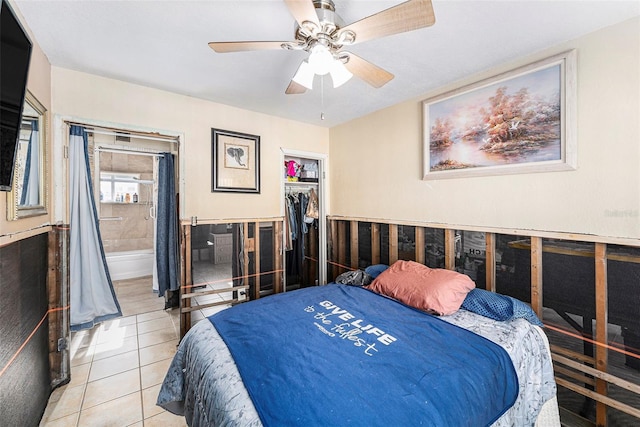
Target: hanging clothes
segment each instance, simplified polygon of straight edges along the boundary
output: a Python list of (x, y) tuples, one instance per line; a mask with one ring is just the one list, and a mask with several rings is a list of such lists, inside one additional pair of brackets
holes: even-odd
[(307, 225), (304, 221), (304, 214), (306, 210), (306, 207), (308, 203), (308, 197), (303, 193), (298, 193), (298, 202), (299, 204), (297, 208), (295, 213), (300, 233), (303, 235), (307, 233), (308, 229)]
[(315, 220), (319, 219), (319, 202), (317, 194), (312, 187), (309, 193), (309, 200), (305, 214), (305, 222), (312, 224)]
[(309, 222), (309, 218), (306, 215), (310, 197), (305, 192), (289, 193), (285, 198), (285, 227), (288, 231), (285, 241), (287, 275), (300, 277), (303, 272), (303, 266), (305, 259), (305, 238), (314, 221)]
[(291, 224), (291, 219), (290, 215), (291, 209), (291, 204), (289, 198), (285, 196), (285, 207), (284, 224), (285, 246), (285, 251), (289, 251), (293, 249), (292, 237), (291, 230), (292, 225)]
[(300, 263), (304, 262), (304, 242), (305, 236), (308, 232), (308, 225), (305, 221), (305, 216), (308, 203), (309, 199), (308, 195), (304, 193), (299, 193), (299, 209), (296, 213), (298, 223), (300, 228), (301, 234), (299, 238), (301, 242), (300, 257)]
[(298, 235), (300, 231), (300, 228), (298, 222), (298, 216), (296, 213), (298, 209), (299, 205), (299, 200), (297, 194), (290, 194), (288, 198), (289, 200), (289, 215), (291, 227), (291, 239), (295, 241), (298, 239)]
[(291, 232), (292, 248), (286, 254), (287, 275), (300, 276), (302, 269), (302, 265), (300, 257), (300, 249), (301, 251), (300, 239), (301, 233), (299, 227), (299, 210), (300, 203), (297, 195), (290, 194), (288, 197), (290, 205), (289, 213), (291, 229), (290, 234)]
[(98, 217), (95, 204), (88, 152), (88, 137), (83, 127), (74, 125), (70, 127), (69, 152), (70, 185), (69, 189), (70, 207), (70, 313), (71, 331), (91, 328), (98, 323), (122, 315), (108, 270), (98, 223)]

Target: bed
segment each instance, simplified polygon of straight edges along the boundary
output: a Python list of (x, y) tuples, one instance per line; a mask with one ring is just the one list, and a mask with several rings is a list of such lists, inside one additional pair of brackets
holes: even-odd
[[(183, 338), (162, 384), (157, 403), (166, 410), (184, 416), (189, 426), (336, 425), (526, 426), (530, 425), (559, 426), (555, 384), (547, 339), (528, 306), (503, 297), (509, 307), (496, 310), (496, 302), (488, 292), (474, 289), (464, 280), (450, 285), (451, 277), (445, 272), (447, 286), (436, 290), (436, 302), (430, 301), (426, 310), (411, 292), (411, 302), (392, 290), (399, 283), (407, 284), (406, 265), (420, 270), (417, 288), (424, 294), (425, 270), (432, 276), (436, 269), (405, 263), (385, 270), (371, 285), (332, 284), (279, 294), (226, 309), (196, 324)], [(382, 290), (373, 286), (386, 281), (392, 285)], [(461, 302), (453, 302), (442, 296), (448, 294)]]

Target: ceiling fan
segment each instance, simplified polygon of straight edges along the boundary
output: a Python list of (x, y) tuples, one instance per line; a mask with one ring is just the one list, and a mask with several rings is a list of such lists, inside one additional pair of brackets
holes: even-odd
[(284, 0), (289, 10), (297, 22), (295, 30), (295, 41), (256, 41), (210, 42), (209, 46), (215, 51), (221, 53), (274, 49), (301, 50), (309, 53), (308, 59), (302, 62), (286, 90), (285, 94), (300, 94), (312, 88), (315, 75), (331, 74), (334, 87), (338, 87), (355, 75), (374, 87), (381, 87), (394, 78), (393, 74), (350, 52), (342, 51), (343, 47), (377, 38), (414, 30), (430, 26), (436, 23), (431, 0), (409, 0), (345, 26), (335, 11), (334, 3), (330, 0)]

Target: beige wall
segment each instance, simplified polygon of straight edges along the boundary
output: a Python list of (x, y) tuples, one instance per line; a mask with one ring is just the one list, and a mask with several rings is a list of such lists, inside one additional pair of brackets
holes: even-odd
[[(40, 102), (49, 112), (51, 109), (51, 66), (26, 24), (15, 5), (11, 4), (12, 8), (28, 33), (33, 45), (28, 78), (27, 88)], [(5, 240), (11, 239), (8, 235), (25, 231), (37, 228), (44, 224), (50, 224), (50, 215), (44, 215), (12, 221), (7, 221), (7, 196), (4, 192), (0, 192), (0, 237), (5, 236)], [(51, 138), (51, 128), (50, 124), (46, 130), (47, 143), (50, 148)], [(49, 169), (51, 165), (51, 158), (49, 155)]]
[[(590, 34), (573, 41), (510, 63), (409, 101), (331, 129), (330, 146), (332, 188), (331, 201), (333, 215), (441, 223), (451, 225), (510, 228), (583, 233), (640, 239), (640, 19), (634, 19)], [(577, 49), (578, 83), (577, 141), (578, 170), (572, 171), (426, 181), (422, 181), (422, 100), (570, 49)]]
[[(329, 145), (329, 131), (324, 128), (158, 90), (61, 68), (53, 67), (52, 71), (54, 112), (59, 115), (128, 127), (164, 130), (183, 134), (185, 152), (183, 176), (185, 180), (184, 218), (195, 216), (201, 219), (252, 218), (275, 217), (281, 215), (281, 148), (328, 154)], [(261, 194), (211, 193), (211, 128), (217, 128), (261, 136)]]
[[(586, 233), (604, 236), (640, 238), (640, 48), (640, 20), (636, 18), (474, 76), (457, 83), (329, 130), (297, 122), (131, 84), (50, 66), (39, 46), (34, 44), (28, 87), (51, 114), (133, 127), (173, 131), (184, 135), (185, 217), (197, 216), (202, 219), (264, 217), (280, 216), (280, 148), (330, 154), (331, 214), (384, 219), (432, 222), (463, 226), (496, 227)], [(422, 181), (422, 131), (421, 100), (572, 48), (578, 49), (578, 170), (574, 171), (430, 181)], [(262, 191), (260, 195), (211, 193), (211, 151), (210, 131), (214, 127), (261, 135)], [(49, 215), (6, 222), (6, 198), (0, 194), (0, 236), (35, 228), (50, 221)], [(50, 125), (47, 135), (49, 143), (53, 140)]]

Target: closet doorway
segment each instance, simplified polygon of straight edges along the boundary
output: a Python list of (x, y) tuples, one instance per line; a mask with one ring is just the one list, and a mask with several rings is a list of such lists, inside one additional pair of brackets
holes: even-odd
[(284, 291), (326, 284), (327, 245), (326, 228), (326, 212), (325, 205), (326, 195), (325, 180), (326, 162), (327, 158), (325, 154), (282, 149), (282, 163), (283, 167), (282, 182), (282, 206), (285, 223), (283, 239), (285, 273), (284, 278)]

